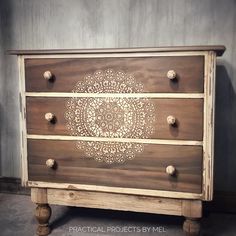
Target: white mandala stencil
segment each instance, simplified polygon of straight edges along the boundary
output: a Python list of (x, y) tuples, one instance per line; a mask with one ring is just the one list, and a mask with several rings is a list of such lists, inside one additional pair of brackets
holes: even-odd
[[(154, 105), (148, 98), (108, 97), (71, 97), (66, 104), (66, 109), (65, 118), (67, 122), (67, 128), (73, 136), (95, 137), (116, 138), (131, 138), (136, 139), (149, 138), (152, 134), (154, 130), (155, 113)], [(92, 75), (87, 75), (83, 81), (79, 81), (72, 92), (77, 93), (138, 93), (143, 92), (143, 85), (136, 82), (135, 78), (120, 71), (116, 72), (111, 69), (103, 71), (97, 71)], [(144, 148), (142, 143), (99, 141), (77, 141), (77, 148), (83, 150), (87, 157), (91, 157), (100, 162), (105, 162), (109, 164), (115, 163), (122, 163), (135, 157), (136, 153), (141, 153)]]

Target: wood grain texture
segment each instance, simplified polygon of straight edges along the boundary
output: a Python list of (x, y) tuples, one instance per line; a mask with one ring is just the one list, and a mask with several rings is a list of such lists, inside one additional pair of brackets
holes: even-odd
[(217, 54), (217, 56), (222, 56), (225, 50), (225, 46), (221, 45), (203, 45), (199, 46), (177, 46), (161, 47), (153, 48), (149, 47), (129, 48), (116, 48), (115, 50), (111, 48), (97, 49), (61, 49), (39, 50), (9, 50), (6, 52), (12, 55), (42, 55), (55, 54), (53, 55), (60, 54), (87, 54), (104, 52), (107, 53), (125, 53), (148, 52), (146, 53), (155, 52), (178, 52), (195, 51), (199, 52), (200, 51), (215, 51)]
[(185, 235), (190, 236), (197, 236), (201, 233), (200, 232), (201, 227), (200, 222), (198, 218), (192, 218), (186, 217), (186, 221), (185, 219), (183, 226), (183, 230), (185, 234)]
[(183, 200), (182, 203), (182, 215), (186, 217), (193, 218), (201, 218), (202, 216), (202, 201), (198, 200)]
[[(202, 140), (203, 132), (203, 99), (150, 99), (153, 103), (155, 108), (156, 118), (154, 125), (155, 130), (151, 138), (174, 139)], [(66, 122), (64, 114), (66, 110), (66, 102), (69, 100), (65, 98), (43, 98), (29, 97), (26, 99), (27, 107), (27, 130), (28, 134), (49, 134), (54, 135), (56, 134), (69, 135), (69, 132), (66, 127)], [(46, 121), (44, 117), (47, 112), (53, 113), (56, 117), (56, 123), (50, 123)], [(176, 121), (177, 125), (173, 126), (168, 125), (166, 118), (170, 115), (174, 115), (176, 117)]]
[[(194, 146), (155, 145), (151, 144), (145, 144), (143, 152), (136, 155), (135, 159), (126, 162), (122, 164), (107, 164), (103, 162), (98, 162), (91, 158), (85, 157), (84, 152), (76, 148), (76, 142), (68, 141), (32, 140), (28, 140), (28, 155), (29, 181), (40, 181), (64, 183), (68, 182), (73, 184), (74, 183), (109, 186), (129, 188), (136, 188), (151, 189), (179, 191), (197, 193), (201, 193), (202, 169), (202, 147)], [(166, 168), (169, 164), (176, 167), (177, 172), (176, 176), (171, 177), (166, 174)], [(46, 166), (46, 159), (53, 158), (57, 164), (57, 169), (48, 169)]]
[(40, 236), (46, 236), (50, 234), (51, 230), (49, 227), (49, 220), (51, 216), (51, 209), (49, 205), (47, 204), (37, 204), (37, 206), (35, 212), (35, 216), (38, 222), (38, 226), (36, 232), (37, 235)]
[(0, 21), (1, 27), (0, 42), (0, 83), (1, 111), (0, 115), (1, 125), (1, 176), (20, 176), (20, 152), (18, 116), (19, 111), (18, 98), (17, 65), (15, 57), (6, 55), (4, 50), (11, 49), (33, 49), (100, 48), (119, 48), (152, 46), (201, 45), (222, 44), (226, 45), (227, 51), (224, 55), (223, 59), (219, 59), (216, 80), (217, 90), (216, 105), (217, 109), (216, 118), (216, 137), (215, 154), (216, 160), (215, 164), (216, 170), (215, 180), (216, 188), (228, 191), (236, 189), (235, 172), (235, 161), (236, 149), (234, 144), (236, 133), (234, 129), (236, 101), (235, 97), (236, 79), (235, 67), (236, 57), (236, 26), (235, 0), (216, 1), (212, 0), (188, 1), (184, 0), (174, 1), (170, 0), (160, 1), (153, 0), (147, 1), (119, 0), (101, 0), (95, 1), (71, 0), (70, 4), (63, 0), (40, 1), (36, 0), (26, 1), (10, 1), (0, 1)]
[(40, 204), (46, 204), (48, 203), (47, 194), (47, 189), (45, 188), (31, 188), (31, 198), (32, 202), (34, 202)]
[(18, 59), (19, 76), (20, 82), (20, 91), (19, 95), (20, 111), (20, 132), (21, 130), (20, 136), (20, 140), (21, 146), (20, 144), (21, 168), (21, 180), (22, 186), (25, 186), (26, 184), (27, 179), (28, 175), (27, 162), (27, 140), (26, 115), (26, 106), (25, 87), (25, 81), (24, 58), (21, 56), (19, 56)]
[(205, 96), (204, 101), (204, 127), (203, 148), (204, 156), (203, 169), (205, 170), (203, 174), (203, 181), (205, 200), (211, 201), (213, 197), (213, 176), (214, 154), (214, 146), (215, 112), (215, 81), (216, 59), (216, 54), (213, 52), (208, 52), (208, 53), (205, 59), (205, 76), (206, 76), (204, 88), (204, 92)]
[[(94, 71), (112, 69), (115, 71), (123, 71), (127, 74), (134, 76), (137, 82), (141, 82), (144, 86), (144, 92), (185, 92), (189, 93), (194, 92), (203, 92), (203, 70), (204, 72), (203, 56), (163, 57), (142, 58), (142, 55), (138, 58), (134, 58), (130, 55), (131, 58), (118, 58), (74, 59), (26, 59), (25, 65), (26, 69), (26, 92), (71, 92), (77, 82), (84, 81), (84, 77), (89, 74), (93, 75)], [(177, 74), (177, 81), (170, 81), (167, 77), (167, 72), (174, 69)], [(54, 81), (48, 81), (43, 78), (44, 71), (51, 71), (54, 76)]]
[(61, 189), (70, 190), (81, 191), (79, 190), (88, 191), (92, 191), (108, 193), (112, 193), (127, 194), (143, 196), (149, 196), (160, 197), (178, 199), (187, 199), (200, 200), (198, 199), (204, 200), (202, 193), (198, 194), (199, 193), (179, 192), (172, 191), (158, 190), (140, 189), (134, 188), (112, 187), (107, 186), (89, 185), (78, 184), (62, 183), (43, 182), (39, 181), (28, 181), (27, 184), (28, 187), (39, 188), (46, 188)]
[(80, 191), (66, 190), (52, 189), (48, 189), (48, 200), (49, 204), (65, 205), (72, 206), (94, 208), (109, 209), (127, 211), (141, 212), (145, 212), (163, 214), (182, 215), (182, 201), (178, 199), (161, 198), (153, 197), (148, 197), (133, 195), (96, 192), (92, 191)]

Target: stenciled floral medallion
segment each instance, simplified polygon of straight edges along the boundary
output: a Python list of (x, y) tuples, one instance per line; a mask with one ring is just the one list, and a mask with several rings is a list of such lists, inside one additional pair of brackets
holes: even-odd
[[(118, 138), (125, 138), (140, 139), (149, 138), (152, 134), (154, 130), (154, 123), (155, 119), (154, 112), (154, 105), (149, 99), (141, 97), (110, 96), (104, 97), (91, 97), (73, 97), (68, 100), (66, 104), (66, 110), (65, 117), (67, 122), (67, 126), (72, 136), (89, 137)], [(137, 83), (134, 77), (123, 72), (119, 71), (116, 72), (110, 68), (104, 71), (97, 71), (92, 75), (87, 75), (84, 80), (78, 82), (72, 92), (75, 93), (114, 93), (118, 94), (127, 93), (139, 93), (144, 91), (142, 83)], [(83, 150), (86, 156), (94, 159), (100, 162), (105, 162), (109, 164), (115, 163), (121, 163), (134, 158), (137, 153), (141, 153), (145, 146), (141, 143), (106, 141), (77, 141), (77, 148)]]

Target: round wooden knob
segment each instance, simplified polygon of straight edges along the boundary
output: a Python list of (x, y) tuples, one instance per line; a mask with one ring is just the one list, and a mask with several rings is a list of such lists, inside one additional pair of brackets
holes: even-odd
[(167, 123), (170, 125), (174, 125), (176, 122), (176, 118), (173, 116), (171, 115), (167, 117)]
[(55, 160), (53, 159), (48, 159), (46, 162), (46, 166), (49, 168), (53, 168), (55, 165)]
[(45, 71), (43, 75), (43, 77), (47, 80), (51, 80), (53, 76), (51, 72), (49, 71)]
[(174, 70), (169, 70), (167, 73), (167, 78), (171, 80), (177, 79), (176, 78), (177, 74), (176, 73)]
[(169, 175), (173, 176), (176, 172), (176, 170), (174, 166), (170, 165), (166, 167), (166, 173)]
[(53, 113), (46, 113), (45, 115), (45, 119), (50, 122), (52, 122), (54, 120), (55, 116)]

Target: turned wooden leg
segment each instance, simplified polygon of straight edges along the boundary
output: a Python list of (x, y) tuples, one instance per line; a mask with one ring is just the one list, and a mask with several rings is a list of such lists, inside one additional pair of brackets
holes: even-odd
[(185, 235), (190, 236), (196, 236), (200, 234), (200, 219), (202, 216), (202, 202), (199, 200), (183, 200), (182, 205), (182, 213), (185, 218), (185, 220), (183, 225), (183, 229), (185, 233)]
[(41, 236), (45, 236), (49, 234), (50, 234), (49, 221), (51, 214), (51, 209), (49, 205), (48, 204), (47, 193), (47, 189), (45, 188), (31, 188), (31, 201), (37, 204), (37, 207), (35, 213), (36, 218), (38, 222), (37, 235)]
[(51, 209), (49, 205), (47, 204), (37, 204), (37, 207), (35, 213), (36, 218), (39, 224), (38, 225), (37, 232), (36, 230), (37, 235), (41, 236), (45, 236), (49, 234), (50, 234), (49, 221), (49, 220), (51, 216)]
[(188, 216), (184, 222), (183, 227), (183, 229), (186, 235), (191, 236), (199, 235), (200, 231), (200, 226), (199, 219), (197, 218), (188, 218)]

